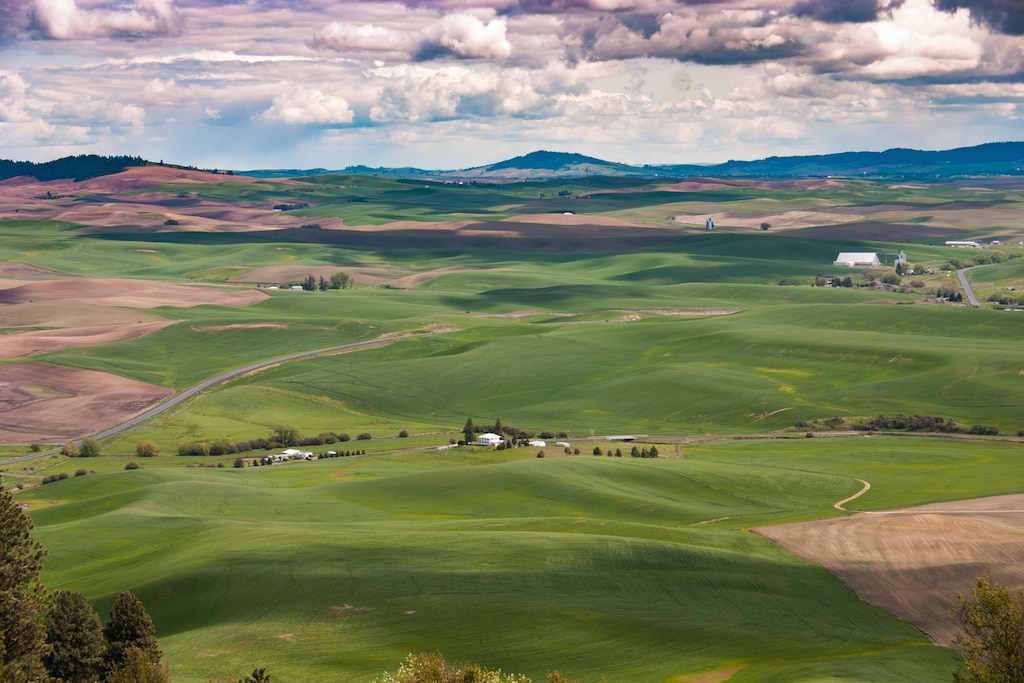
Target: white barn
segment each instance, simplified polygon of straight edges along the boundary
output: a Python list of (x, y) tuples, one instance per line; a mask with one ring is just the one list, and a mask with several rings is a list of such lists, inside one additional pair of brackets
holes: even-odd
[(840, 252), (832, 265), (851, 267), (878, 266), (880, 262), (877, 252)]
[(504, 440), (502, 436), (494, 433), (484, 433), (479, 436), (478, 445), (494, 447), (500, 445)]

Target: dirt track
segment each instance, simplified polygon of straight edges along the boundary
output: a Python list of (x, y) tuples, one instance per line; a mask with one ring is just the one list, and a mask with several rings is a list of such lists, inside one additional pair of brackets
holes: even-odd
[(960, 592), (970, 593), (979, 575), (990, 570), (995, 579), (1016, 589), (1024, 587), (1024, 494), (921, 506), (886, 512), (864, 513), (819, 521), (760, 528), (755, 531), (797, 555), (828, 568), (858, 593), (865, 602), (882, 608), (922, 630), (942, 645), (951, 645), (956, 625), (947, 612)]

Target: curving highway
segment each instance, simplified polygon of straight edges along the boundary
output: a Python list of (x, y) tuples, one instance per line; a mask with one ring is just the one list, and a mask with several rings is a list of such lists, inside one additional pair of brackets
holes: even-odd
[[(433, 336), (446, 333), (444, 331), (409, 334), (349, 343), (308, 351), (300, 352), (252, 364), (220, 374), (184, 390), (174, 395), (162, 403), (124, 422), (91, 435), (95, 440), (101, 440), (131, 428), (156, 416), (178, 405), (206, 389), (242, 375), (285, 362), (343, 350), (375, 345), (385, 344), (408, 339)], [(59, 447), (27, 455), (0, 461), (0, 466), (18, 463), (48, 456), (60, 452)]]

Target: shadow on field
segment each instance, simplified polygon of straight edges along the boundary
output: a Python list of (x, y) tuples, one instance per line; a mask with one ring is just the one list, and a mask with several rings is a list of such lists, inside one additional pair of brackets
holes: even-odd
[(145, 230), (124, 231), (124, 227), (93, 232), (85, 236), (95, 239), (136, 242), (142, 240), (152, 244), (215, 245), (265, 244), (279, 243), (318, 244), (351, 248), (382, 249), (394, 248), (419, 249), (503, 250), (540, 252), (608, 253), (664, 247), (681, 238), (678, 232), (663, 229), (627, 228), (592, 225), (559, 226), (517, 222), (471, 223), (459, 229), (369, 230), (324, 230), (295, 228), (241, 233), (185, 232), (152, 232)]

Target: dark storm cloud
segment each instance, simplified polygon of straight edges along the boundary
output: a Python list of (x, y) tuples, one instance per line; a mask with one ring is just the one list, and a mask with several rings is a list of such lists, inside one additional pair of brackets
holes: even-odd
[(0, 40), (15, 38), (22, 32), (29, 27), (31, 20), (31, 2), (27, 0), (0, 0)]
[(967, 9), (973, 21), (986, 26), (998, 32), (1010, 35), (1024, 35), (1024, 0), (935, 0), (935, 5), (938, 9), (949, 12), (954, 12), (960, 9)]
[(641, 56), (663, 58), (709, 65), (747, 64), (797, 57), (808, 52), (799, 26), (791, 23), (777, 23), (766, 13), (748, 12), (739, 17), (718, 16), (712, 20), (697, 12), (660, 15), (654, 22), (637, 20), (640, 15), (604, 15), (566, 19), (563, 29), (563, 40), (569, 60), (573, 63), (595, 60), (624, 60)]
[(888, 12), (895, 6), (902, 3), (889, 3), (876, 0), (804, 0), (794, 5), (793, 14), (798, 17), (815, 19), (827, 23), (862, 23), (875, 21)]

